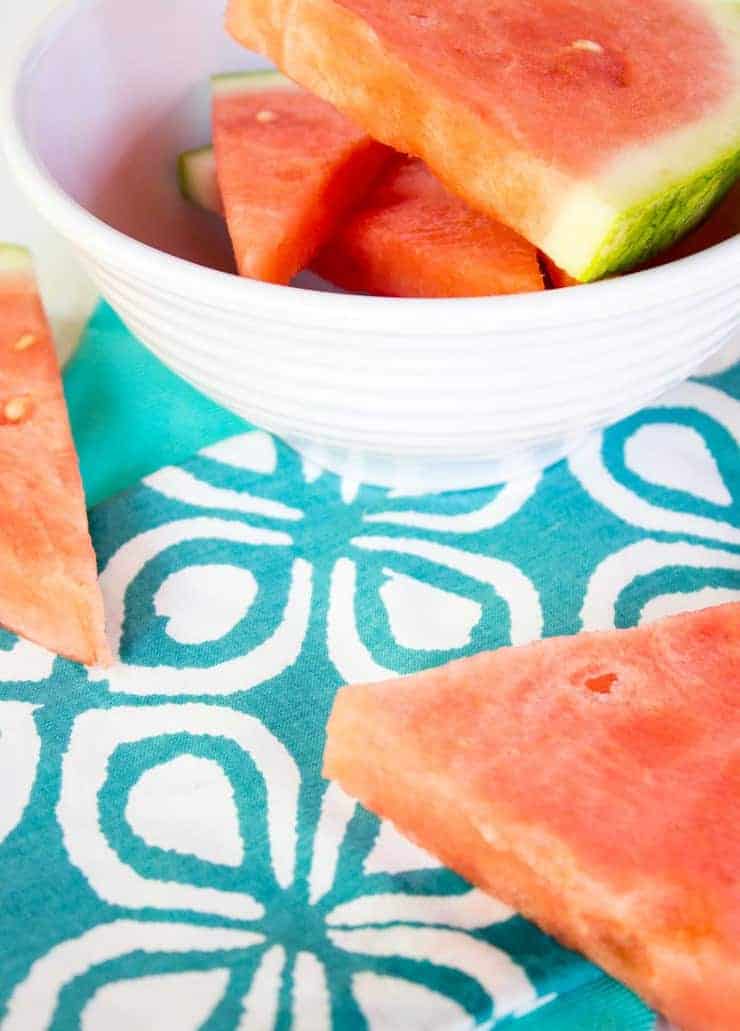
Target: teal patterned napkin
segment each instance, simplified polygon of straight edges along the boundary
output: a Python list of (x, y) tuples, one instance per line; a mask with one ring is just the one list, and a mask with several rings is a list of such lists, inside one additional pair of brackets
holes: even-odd
[[(320, 777), (325, 722), (339, 684), (417, 670), (486, 648), (584, 628), (630, 625), (672, 611), (740, 597), (740, 365), (680, 387), (670, 397), (618, 425), (543, 476), (475, 492), (410, 497), (326, 475), (264, 432), (242, 426), (160, 370), (104, 308), (67, 379), (87, 481), (99, 492), (146, 472), (144, 481), (96, 507), (91, 518), (117, 664), (107, 675), (91, 673), (6, 635), (0, 642), (0, 1007), (3, 1031), (149, 1031), (247, 1031), (251, 1029), (449, 1031), (478, 1026), (543, 1031), (649, 1031), (655, 1019), (631, 993), (450, 872)], [(151, 471), (151, 459), (183, 458), (179, 418), (206, 449), (179, 465)], [(93, 384), (111, 394), (108, 423), (90, 397)]]

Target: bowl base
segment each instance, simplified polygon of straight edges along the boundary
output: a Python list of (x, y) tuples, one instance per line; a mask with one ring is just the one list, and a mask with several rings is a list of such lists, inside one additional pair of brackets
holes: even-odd
[(303, 438), (289, 435), (281, 437), (308, 462), (316, 466), (359, 483), (384, 487), (411, 494), (434, 493), (482, 488), (534, 475), (559, 461), (584, 443), (590, 434), (586, 433), (532, 448), (514, 449), (504, 457), (467, 459), (463, 458), (409, 457), (388, 456), (324, 446)]

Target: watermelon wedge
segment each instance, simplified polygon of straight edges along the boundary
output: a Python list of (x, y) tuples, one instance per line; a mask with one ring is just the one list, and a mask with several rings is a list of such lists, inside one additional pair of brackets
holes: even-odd
[(521, 0), (395, 0), (230, 0), (226, 26), (237, 41), (270, 57), (287, 74), (337, 107), (378, 140), (421, 158), (450, 189), (481, 210), (506, 221), (576, 279), (588, 281), (639, 265), (694, 225), (740, 174), (740, 4), (726, 0), (646, 0), (540, 0), (522, 5)]
[(239, 272), (243, 276), (286, 285), (304, 267), (335, 230), (350, 209), (358, 204), (392, 153), (368, 137), (326, 102), (301, 90), (287, 80), (259, 73), (250, 75), (220, 76), (213, 79), (213, 129), (218, 181)]
[(0, 623), (10, 630), (61, 655), (89, 665), (107, 665), (111, 659), (105, 636), (103, 603), (97, 580), (96, 558), (91, 543), (77, 458), (71, 435), (58, 366), (48, 325), (36, 287), (30, 255), (24, 249), (0, 244), (0, 463), (4, 488), (0, 494)]
[[(329, 282), (353, 292), (405, 297), (437, 297), (476, 296), (542, 290), (544, 283), (535, 248), (509, 228), (478, 213), (450, 194), (420, 161), (399, 159), (383, 173), (359, 209), (353, 212), (311, 263), (312, 269)], [(212, 149), (205, 147), (182, 154), (179, 160), (180, 188), (186, 197), (207, 210), (220, 214), (222, 207)]]
[(448, 192), (419, 159), (402, 159), (372, 190), (365, 205), (353, 214), (313, 262), (312, 269), (329, 281), (349, 291), (400, 297), (473, 297), (543, 290), (544, 284), (536, 249), (517, 233), (500, 222), (472, 210), (467, 204)]
[(484, 654), (396, 681), (344, 688), (337, 696), (328, 729), (324, 772), (372, 811), (395, 822), (405, 834), (473, 882), (502, 898), (568, 945), (578, 949), (626, 983), (686, 1031), (736, 1031), (740, 1026), (740, 704), (740, 602), (669, 618), (638, 629), (578, 635)]

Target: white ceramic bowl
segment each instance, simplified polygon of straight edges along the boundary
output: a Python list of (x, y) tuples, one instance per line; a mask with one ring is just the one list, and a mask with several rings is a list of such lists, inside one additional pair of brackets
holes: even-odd
[(24, 188), (47, 219), (76, 246), (101, 291), (140, 339), (171, 367), (217, 401), (278, 434), (318, 463), (362, 480), (413, 489), (443, 489), (492, 483), (556, 461), (591, 431), (632, 412), (691, 373), (740, 327), (740, 237), (672, 265), (585, 287), (515, 297), (424, 301), (370, 298), (260, 284), (203, 266), (230, 267), (226, 237), (218, 222), (186, 205), (177, 195), (174, 160), (179, 151), (209, 140), (207, 78), (211, 73), (260, 66), (262, 62), (230, 42), (222, 28), (224, 0), (74, 0), (59, 8), (25, 49), (4, 95), (2, 119), (7, 158)]

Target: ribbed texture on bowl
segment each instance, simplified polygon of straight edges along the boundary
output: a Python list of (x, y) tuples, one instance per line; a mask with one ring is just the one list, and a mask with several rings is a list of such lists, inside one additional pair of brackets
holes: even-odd
[(334, 470), (394, 486), (448, 488), (480, 485), (555, 461), (588, 433), (634, 411), (689, 375), (737, 329), (740, 287), (705, 289), (676, 300), (673, 305), (643, 303), (608, 318), (509, 328), (499, 331), (395, 333), (341, 329), (316, 322), (302, 326), (258, 311), (223, 311), (154, 283), (147, 283), (88, 256), (89, 269), (104, 295), (141, 340), (168, 365), (208, 395), (248, 419), (288, 439)]

